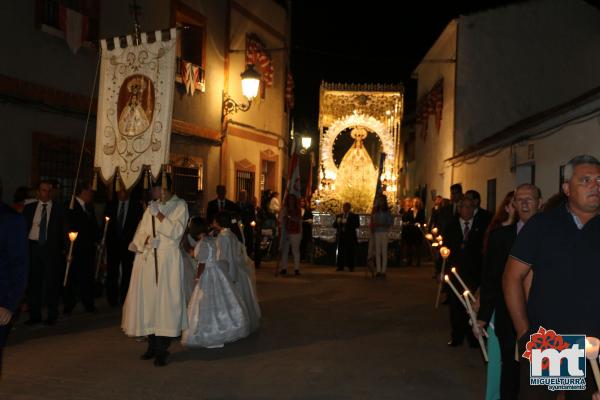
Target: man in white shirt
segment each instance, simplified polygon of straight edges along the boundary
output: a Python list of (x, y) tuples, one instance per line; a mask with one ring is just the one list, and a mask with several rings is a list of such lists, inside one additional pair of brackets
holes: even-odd
[(64, 261), (63, 254), (65, 247), (64, 213), (60, 204), (52, 201), (52, 184), (47, 181), (41, 181), (38, 187), (36, 201), (25, 206), (23, 213), (27, 221), (30, 252), (30, 270), (27, 296), (30, 318), (26, 324), (36, 324), (42, 322), (42, 305), (46, 303), (48, 310), (45, 325), (53, 325), (57, 319), (58, 311), (60, 280), (60, 270)]

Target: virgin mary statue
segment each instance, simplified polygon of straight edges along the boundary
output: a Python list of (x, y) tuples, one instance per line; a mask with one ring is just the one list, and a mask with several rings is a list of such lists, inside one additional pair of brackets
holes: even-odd
[(363, 141), (367, 136), (367, 131), (363, 128), (359, 127), (355, 127), (350, 134), (354, 141), (352, 146), (343, 157), (338, 169), (336, 184), (338, 188), (338, 193), (342, 202), (351, 202), (353, 211), (361, 213), (368, 212), (373, 202), (378, 174), (376, 169), (369, 154), (363, 145)]

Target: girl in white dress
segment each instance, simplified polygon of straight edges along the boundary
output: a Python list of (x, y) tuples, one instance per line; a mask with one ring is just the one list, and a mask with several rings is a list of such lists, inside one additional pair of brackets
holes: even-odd
[(189, 329), (182, 334), (182, 344), (189, 347), (197, 347), (216, 348), (248, 336), (251, 328), (249, 318), (244, 303), (226, 273), (228, 266), (226, 261), (217, 261), (216, 256), (217, 251), (216, 240), (208, 235), (209, 226), (203, 218), (195, 218), (190, 222), (195, 226), (189, 230), (198, 232), (197, 242), (194, 252), (194, 256), (200, 266), (197, 273), (199, 278), (191, 297), (188, 307), (188, 315)]
[(217, 260), (227, 262), (227, 275), (233, 283), (237, 291), (244, 303), (249, 317), (251, 333), (259, 328), (260, 324), (261, 312), (257, 299), (254, 278), (254, 268), (252, 262), (247, 256), (245, 247), (231, 230), (232, 222), (232, 216), (228, 213), (224, 212), (217, 214), (214, 223), (214, 227), (219, 233), (216, 239), (217, 254), (216, 255)]

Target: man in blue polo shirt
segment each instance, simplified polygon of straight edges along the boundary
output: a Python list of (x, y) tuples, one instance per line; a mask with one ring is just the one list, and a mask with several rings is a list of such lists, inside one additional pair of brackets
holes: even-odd
[[(574, 158), (565, 166), (563, 190), (568, 199), (566, 203), (554, 209), (535, 215), (522, 229), (512, 249), (503, 278), (504, 296), (522, 347), (529, 340), (529, 335), (537, 331), (540, 326), (554, 331), (558, 334), (583, 334), (600, 338), (600, 296), (598, 290), (600, 277), (600, 161), (591, 156), (583, 155)], [(530, 386), (529, 381), (529, 362), (522, 358), (521, 399), (556, 399), (556, 393), (548, 390), (545, 386)], [(591, 398), (591, 393), (598, 391), (588, 372), (586, 391), (566, 391), (566, 399)], [(526, 275), (533, 270), (533, 277), (527, 300), (525, 296), (524, 285)], [(523, 355), (523, 347), (518, 351)]]

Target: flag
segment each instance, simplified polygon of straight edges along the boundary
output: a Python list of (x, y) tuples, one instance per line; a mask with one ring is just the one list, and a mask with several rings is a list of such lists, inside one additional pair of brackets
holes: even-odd
[(295, 88), (294, 80), (292, 74), (290, 70), (288, 70), (287, 73), (286, 85), (285, 94), (285, 101), (286, 111), (289, 111), (288, 112), (292, 110), (294, 106), (294, 86)]
[(193, 96), (197, 88), (199, 75), (199, 67), (189, 62), (182, 60), (180, 73), (181, 73), (183, 83), (186, 89), (186, 93), (191, 96)]
[(288, 171), (286, 191), (284, 198), (284, 202), (288, 194), (293, 194), (299, 199), (301, 196), (301, 190), (300, 175), (298, 153), (298, 142), (295, 137), (292, 144), (292, 155)]
[(59, 8), (59, 28), (64, 32), (65, 38), (70, 49), (75, 53), (76, 53), (83, 43), (87, 40), (89, 28), (89, 21), (88, 17), (61, 4)]
[(309, 174), (306, 187), (305, 198), (307, 202), (309, 202), (312, 196), (313, 176), (313, 172), (315, 165), (314, 154), (315, 153), (311, 152), (310, 157), (310, 163)]
[(420, 125), (420, 135), (425, 141), (428, 131), (429, 115), (434, 115), (438, 134), (441, 127), (442, 114), (443, 108), (443, 79), (439, 79), (428, 93), (418, 102), (417, 109), (417, 125)]
[(267, 53), (266, 48), (262, 41), (254, 34), (246, 34), (246, 64), (254, 64), (261, 73), (262, 79), (267, 87), (273, 86), (274, 68), (270, 54)]

